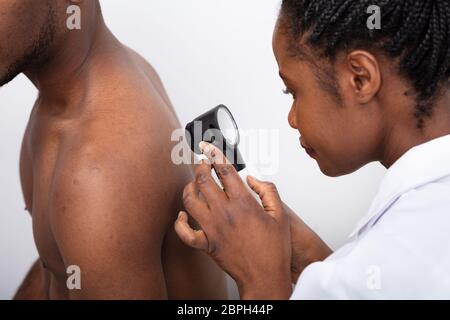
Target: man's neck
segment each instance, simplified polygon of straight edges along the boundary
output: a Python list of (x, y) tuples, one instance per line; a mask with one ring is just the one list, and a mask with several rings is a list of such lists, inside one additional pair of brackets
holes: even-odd
[(100, 53), (110, 47), (112, 43), (117, 41), (105, 25), (100, 14), (99, 17), (80, 30), (68, 31), (52, 50), (49, 59), (39, 67), (25, 71), (25, 75), (30, 79), (39, 91), (39, 104), (48, 108), (63, 110), (81, 98), (88, 74), (89, 68)]

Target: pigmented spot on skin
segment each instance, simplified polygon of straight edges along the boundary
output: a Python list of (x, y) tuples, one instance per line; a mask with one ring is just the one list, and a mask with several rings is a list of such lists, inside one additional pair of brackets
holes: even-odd
[(94, 173), (100, 173), (102, 171), (100, 167), (92, 167), (88, 169)]

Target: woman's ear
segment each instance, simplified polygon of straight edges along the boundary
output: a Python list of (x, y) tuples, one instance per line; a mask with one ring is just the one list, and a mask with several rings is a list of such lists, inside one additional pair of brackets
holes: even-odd
[(350, 52), (347, 56), (347, 71), (350, 77), (350, 87), (355, 100), (361, 104), (365, 104), (371, 101), (378, 93), (381, 87), (381, 69), (378, 60), (373, 55), (366, 51), (357, 50)]

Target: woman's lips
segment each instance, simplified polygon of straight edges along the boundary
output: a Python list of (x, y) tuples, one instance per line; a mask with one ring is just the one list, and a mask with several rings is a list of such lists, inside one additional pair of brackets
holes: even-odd
[(316, 152), (304, 142), (302, 138), (300, 136), (300, 142), (301, 146), (305, 149), (306, 153), (312, 158), (315, 158)]

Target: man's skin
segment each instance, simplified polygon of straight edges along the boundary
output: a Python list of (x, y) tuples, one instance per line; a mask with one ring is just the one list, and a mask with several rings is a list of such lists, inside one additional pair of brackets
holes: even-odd
[(43, 281), (42, 272), (43, 272), (40, 261), (36, 261), (26, 276), (25, 279), (18, 289), (14, 297), (14, 300), (45, 300), (47, 296), (43, 289)]
[[(192, 177), (191, 168), (173, 165), (170, 157), (172, 146), (170, 139), (172, 131), (180, 127), (178, 120), (156, 72), (142, 57), (124, 46), (112, 35), (103, 22), (99, 4), (96, 0), (76, 1), (48, 0), (8, 0), (0, 2), (0, 31), (0, 85), (6, 83), (23, 71), (39, 90), (39, 95), (33, 108), (24, 137), (20, 161), (21, 179), (26, 206), (32, 217), (35, 242), (40, 257), (17, 294), (17, 299), (128, 299), (227, 298), (224, 274), (208, 256), (185, 246), (178, 238), (173, 228), (176, 215), (182, 207), (182, 189)], [(67, 7), (75, 3), (82, 8), (82, 30), (66, 29)], [(81, 290), (68, 290), (66, 283), (68, 277), (67, 268), (73, 264), (81, 268)], [(15, 41), (11, 43), (7, 35), (14, 35)]]

